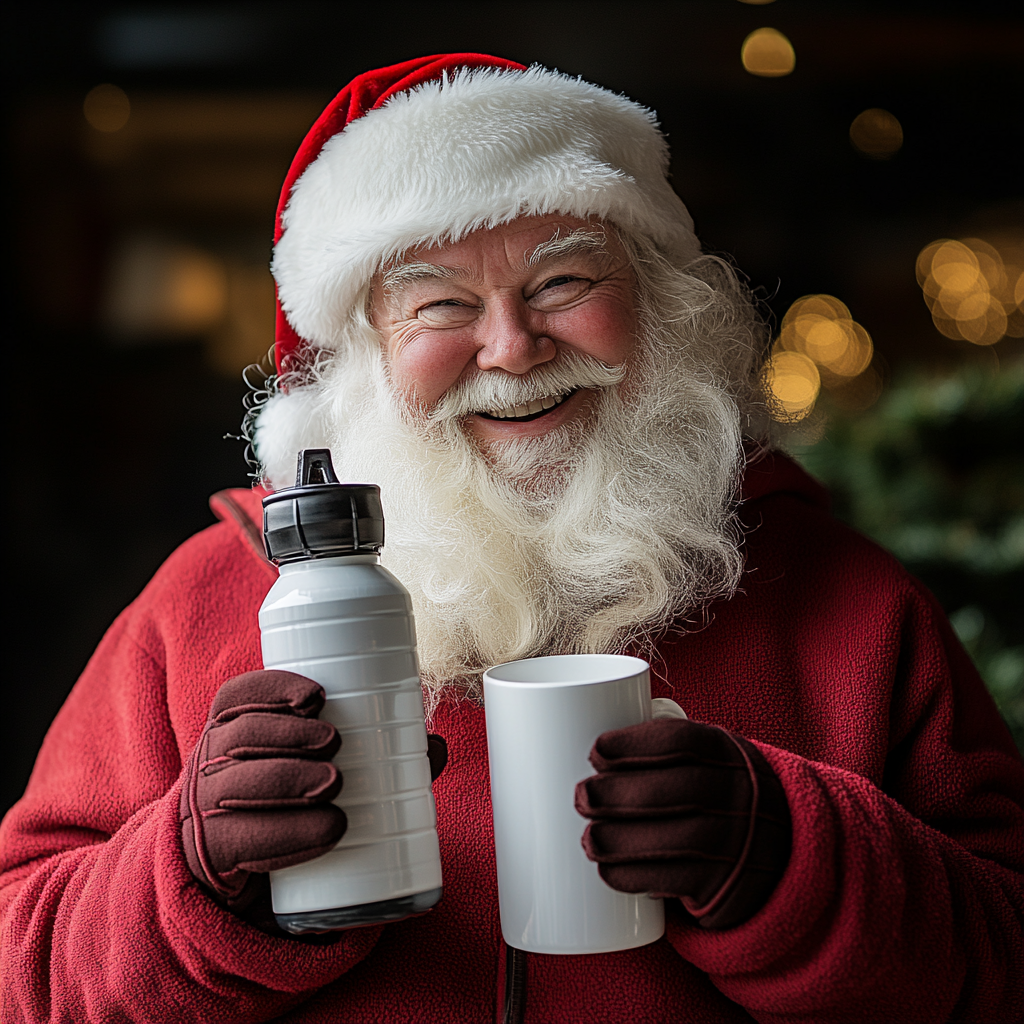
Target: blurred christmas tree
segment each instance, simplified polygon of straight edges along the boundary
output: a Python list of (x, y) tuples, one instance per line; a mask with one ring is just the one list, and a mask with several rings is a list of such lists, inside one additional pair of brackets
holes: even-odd
[(1020, 748), (1024, 751), (1024, 362), (1017, 361), (998, 372), (967, 368), (952, 378), (916, 373), (895, 382), (875, 406), (857, 414), (827, 407), (815, 413), (829, 424), (821, 440), (788, 446), (796, 458), (832, 490), (835, 514), (892, 551), (939, 599), (993, 695)]

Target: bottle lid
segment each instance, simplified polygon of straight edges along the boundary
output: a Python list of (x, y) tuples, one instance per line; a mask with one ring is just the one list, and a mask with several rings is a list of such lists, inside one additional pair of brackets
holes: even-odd
[(264, 498), (264, 541), (268, 557), (277, 564), (350, 554), (379, 552), (384, 542), (384, 523), (379, 486), (368, 484), (341, 484), (336, 477), (329, 449), (308, 449), (298, 452), (296, 482), (294, 487), (282, 489)]

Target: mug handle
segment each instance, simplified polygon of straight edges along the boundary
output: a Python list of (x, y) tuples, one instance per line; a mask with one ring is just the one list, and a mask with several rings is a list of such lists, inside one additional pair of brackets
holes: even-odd
[(688, 717), (678, 703), (671, 699), (667, 698), (653, 698), (651, 702), (652, 706), (652, 720), (669, 719), (677, 719), (686, 720)]

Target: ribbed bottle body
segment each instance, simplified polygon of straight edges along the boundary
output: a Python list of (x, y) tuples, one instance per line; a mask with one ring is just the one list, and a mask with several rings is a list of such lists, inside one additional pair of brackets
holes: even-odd
[(328, 698), (320, 717), (336, 725), (343, 742), (334, 760), (344, 779), (337, 803), (348, 817), (348, 828), (340, 843), (331, 852), (303, 864), (270, 873), (274, 912), (280, 916), (383, 903), (441, 889), (441, 871), (410, 595), (379, 562), (377, 555), (354, 555), (287, 563), (259, 611), (264, 667), (296, 672), (322, 684)]

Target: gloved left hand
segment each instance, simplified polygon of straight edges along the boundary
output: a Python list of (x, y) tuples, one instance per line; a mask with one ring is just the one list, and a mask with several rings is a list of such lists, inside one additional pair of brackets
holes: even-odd
[(611, 887), (626, 892), (680, 897), (685, 908), (705, 927), (719, 929), (735, 926), (752, 917), (767, 901), (788, 864), (791, 840), (791, 819), (783, 787), (760, 751), (746, 739), (723, 729), (688, 720), (665, 719), (607, 732), (596, 740), (589, 759), (599, 773), (576, 785), (576, 810), (591, 821), (582, 837), (586, 856), (598, 863), (600, 875)]
[[(222, 685), (213, 701), (205, 728), (184, 767), (180, 806), (183, 854), (193, 875), (214, 898), (257, 927), (272, 934), (281, 934), (272, 914), (267, 872), (310, 860), (331, 849), (341, 838), (348, 824), (344, 812), (332, 802), (342, 788), (343, 778), (331, 761), (342, 741), (333, 725), (317, 718), (326, 700), (321, 685), (289, 671), (257, 670), (232, 678)], [(441, 736), (429, 734), (427, 740), (432, 782), (447, 763), (447, 744)]]
[(245, 907), (251, 897), (250, 876), (305, 862), (330, 850), (342, 837), (348, 824), (344, 812), (332, 803), (342, 787), (342, 777), (331, 761), (342, 741), (333, 725), (317, 718), (326, 701), (321, 685), (296, 673), (259, 669), (233, 678), (223, 684), (212, 702), (206, 726), (184, 768), (180, 805), (183, 850), (191, 872), (217, 900), (232, 908)]

